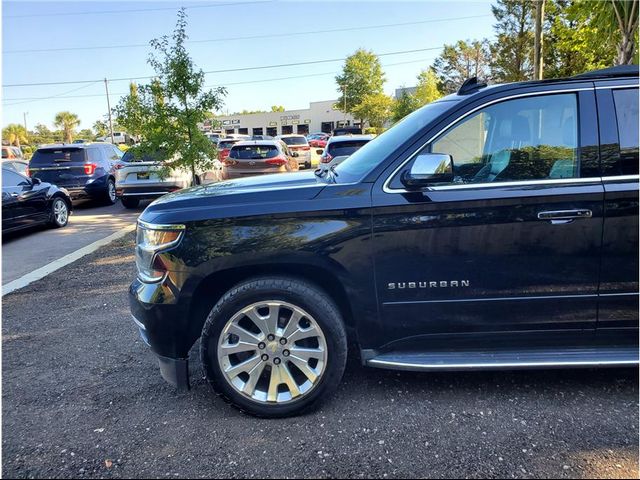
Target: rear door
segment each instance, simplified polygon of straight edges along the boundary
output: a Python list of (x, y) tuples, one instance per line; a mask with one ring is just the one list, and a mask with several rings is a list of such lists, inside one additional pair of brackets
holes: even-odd
[[(598, 329), (600, 335), (609, 334), (614, 330), (638, 328), (639, 288), (638, 275), (639, 223), (638, 219), (639, 199), (639, 143), (638, 128), (639, 122), (638, 105), (639, 101), (637, 79), (632, 81), (624, 80), (598, 82), (596, 90), (597, 94), (601, 147), (602, 173), (605, 191), (605, 211), (601, 276), (599, 295), (599, 306)], [(637, 339), (637, 334), (632, 334), (633, 338)]]
[(71, 188), (84, 186), (88, 177), (85, 173), (86, 153), (85, 148), (69, 147), (62, 147), (58, 148), (48, 148), (38, 149), (34, 154), (29, 163), (30, 176), (38, 178), (42, 181), (54, 184), (63, 187)]

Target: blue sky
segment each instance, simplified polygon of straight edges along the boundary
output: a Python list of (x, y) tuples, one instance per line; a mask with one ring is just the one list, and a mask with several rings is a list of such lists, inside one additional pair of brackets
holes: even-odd
[[(343, 2), (222, 0), (194, 2), (135, 2), (113, 1), (56, 2), (4, 1), (3, 5), (2, 124), (23, 123), (23, 112), (27, 112), (28, 128), (40, 122), (51, 127), (56, 111), (68, 110), (78, 114), (82, 122), (80, 128), (90, 128), (95, 120), (103, 118), (107, 111), (104, 83), (9, 87), (13, 84), (125, 78), (109, 83), (112, 107), (127, 92), (129, 78), (154, 74), (146, 61), (150, 51), (149, 40), (172, 32), (179, 6), (188, 6), (190, 51), (197, 65), (205, 71), (320, 60), (346, 57), (360, 47), (383, 53), (438, 47), (461, 40), (493, 36), (490, 2), (436, 1), (359, 1)], [(340, 71), (341, 62), (210, 74), (205, 77), (207, 85), (226, 85), (228, 90), (223, 111), (269, 109), (271, 105), (284, 105), (287, 109), (306, 108), (309, 102), (337, 98), (334, 76)], [(390, 94), (399, 86), (414, 86), (416, 75), (434, 61), (439, 49), (380, 57), (386, 74), (385, 91)], [(230, 38), (262, 35), (284, 35), (321, 30), (354, 28), (410, 22), (425, 22), (408, 25), (335, 32), (234, 40)], [(17, 51), (114, 46), (144, 44), (138, 47), (45, 51)], [(276, 78), (317, 74), (323, 75), (272, 81)], [(52, 96), (57, 98), (42, 100), (29, 99)], [(439, 21), (461, 17), (473, 18)]]

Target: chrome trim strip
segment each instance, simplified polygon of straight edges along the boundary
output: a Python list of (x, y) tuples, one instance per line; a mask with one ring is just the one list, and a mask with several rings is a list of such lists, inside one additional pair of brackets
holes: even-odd
[(138, 226), (150, 230), (173, 230), (171, 231), (180, 230), (185, 230), (186, 226), (183, 224), (154, 224), (143, 221), (139, 219), (137, 221)]
[(581, 366), (610, 366), (637, 365), (640, 361), (635, 359), (631, 360), (573, 361), (567, 360), (554, 362), (550, 361), (526, 362), (480, 363), (461, 363), (447, 364), (443, 363), (421, 364), (398, 362), (372, 359), (365, 362), (368, 366), (385, 368), (388, 367), (402, 369), (402, 368), (420, 371), (421, 370), (451, 370), (490, 369), (494, 368), (498, 369), (509, 368), (531, 368)]
[(596, 294), (586, 294), (582, 295), (557, 295), (539, 296), (517, 297), (499, 297), (495, 298), (461, 299), (430, 300), (414, 301), (405, 301), (383, 302), (383, 306), (390, 305), (422, 304), (437, 303), (452, 303), (475, 302), (500, 301), (540, 300), (551, 299), (582, 298), (593, 298), (599, 296)]
[(164, 195), (172, 192), (154, 192), (134, 193), (124, 193), (124, 192), (120, 195), (123, 196), (135, 196), (154, 195)]
[(629, 84), (625, 85), (616, 85), (604, 86), (600, 86), (594, 87), (598, 90), (609, 89), (613, 89), (630, 88), (639, 87), (639, 85), (637, 84)]
[(640, 292), (629, 292), (627, 293), (603, 293), (599, 294), (599, 296), (604, 297), (625, 296), (636, 296), (640, 295)]
[(610, 176), (602, 177), (602, 181), (606, 183), (607, 182), (619, 181), (632, 180), (636, 180), (636, 181), (640, 180), (640, 175), (621, 175), (617, 176)]
[[(483, 104), (467, 112), (444, 127), (435, 134), (421, 146), (408, 158), (400, 165), (388, 176), (383, 185), (383, 191), (386, 193), (412, 193), (405, 189), (393, 189), (389, 187), (389, 183), (398, 172), (420, 152), (423, 148), (448, 129), (468, 116), (477, 111), (493, 104), (516, 98), (576, 92), (583, 91), (593, 91), (593, 88), (576, 88), (574, 89), (569, 89), (555, 90), (544, 92), (541, 91), (518, 94), (500, 98)], [(456, 186), (430, 187), (433, 189), (451, 189), (447, 187), (463, 187), (455, 185)], [(478, 188), (479, 185), (495, 185), (493, 184), (477, 184), (472, 187), (463, 186), (469, 188)], [(508, 183), (513, 182), (505, 182), (501, 184), (494, 184), (497, 186), (503, 186)], [(544, 181), (556, 181), (554, 180), (541, 180)], [(533, 182), (525, 182), (526, 185)], [(561, 180), (570, 180), (568, 179), (558, 179)], [(572, 179), (575, 180), (582, 180), (580, 179)]]
[[(419, 191), (441, 191), (454, 190), (499, 188), (503, 187), (520, 186), (552, 185), (556, 184), (560, 185), (569, 184), (578, 184), (601, 183), (601, 177), (589, 177), (587, 178), (576, 178), (554, 179), (539, 180), (517, 181), (503, 182), (470, 184), (450, 185), (428, 187)], [(407, 193), (410, 191), (402, 190), (397, 190), (391, 189), (392, 192), (397, 193)]]

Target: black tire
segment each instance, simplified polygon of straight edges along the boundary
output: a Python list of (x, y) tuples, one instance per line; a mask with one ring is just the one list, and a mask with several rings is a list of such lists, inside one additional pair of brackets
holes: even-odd
[[(50, 217), (49, 221), (50, 225), (56, 228), (61, 228), (67, 225), (68, 221), (69, 213), (69, 206), (65, 200), (61, 197), (55, 197), (52, 202), (49, 215)], [(63, 215), (56, 215), (56, 209), (58, 208), (62, 209), (66, 213)]]
[(124, 196), (120, 198), (123, 206), (128, 209), (133, 209), (138, 207), (141, 199), (129, 197)]
[(107, 182), (107, 187), (103, 196), (104, 203), (107, 205), (113, 205), (117, 202), (117, 198), (115, 194), (115, 181), (113, 178), (109, 178)]
[[(327, 294), (314, 285), (301, 279), (285, 277), (261, 277), (248, 280), (237, 285), (227, 292), (212, 309), (203, 327), (200, 350), (205, 377), (216, 393), (241, 410), (253, 415), (266, 418), (278, 418), (296, 415), (312, 409), (334, 392), (340, 382), (344, 372), (347, 356), (347, 337), (341, 314), (335, 304)], [(256, 401), (235, 390), (225, 378), (218, 361), (217, 348), (220, 335), (228, 320), (237, 312), (246, 306), (265, 300), (281, 300), (302, 308), (312, 316), (322, 331), (326, 341), (327, 353), (326, 367), (316, 386), (306, 394), (285, 404), (276, 404)]]

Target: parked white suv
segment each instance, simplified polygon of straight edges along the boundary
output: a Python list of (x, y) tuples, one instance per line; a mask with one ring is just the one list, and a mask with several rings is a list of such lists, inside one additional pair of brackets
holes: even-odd
[(298, 162), (300, 168), (311, 168), (311, 153), (309, 144), (306, 137), (300, 134), (288, 134), (286, 135), (281, 135), (276, 137), (277, 140), (282, 140), (288, 147), (290, 151), (298, 153)]

